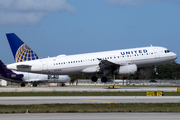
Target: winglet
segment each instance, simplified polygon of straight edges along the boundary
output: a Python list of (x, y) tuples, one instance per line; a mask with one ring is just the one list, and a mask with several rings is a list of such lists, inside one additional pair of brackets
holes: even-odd
[(39, 59), (41, 58), (32, 50), (15, 34), (13, 33), (9, 33), (7, 34), (6, 35), (11, 48), (14, 58), (16, 62), (29, 61)]

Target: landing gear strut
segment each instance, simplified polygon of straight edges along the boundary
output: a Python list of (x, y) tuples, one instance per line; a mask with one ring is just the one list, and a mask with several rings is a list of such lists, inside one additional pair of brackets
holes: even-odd
[(154, 66), (154, 70), (156, 74), (157, 75), (158, 75), (157, 68), (155, 64)]

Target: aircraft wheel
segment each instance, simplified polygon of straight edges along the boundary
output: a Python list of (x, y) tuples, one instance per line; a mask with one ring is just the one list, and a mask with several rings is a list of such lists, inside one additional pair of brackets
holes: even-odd
[(102, 82), (106, 83), (107, 81), (107, 77), (103, 77), (101, 78), (101, 82)]
[(98, 78), (95, 76), (94, 76), (90, 79), (94, 82), (98, 82), (97, 81)]
[(22, 82), (21, 87), (25, 87), (25, 83), (23, 83)]
[(37, 83), (33, 83), (33, 87), (37, 87)]

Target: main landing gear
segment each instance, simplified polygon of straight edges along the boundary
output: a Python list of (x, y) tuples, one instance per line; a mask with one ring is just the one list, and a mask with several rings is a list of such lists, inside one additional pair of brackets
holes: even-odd
[[(103, 72), (103, 77), (101, 78), (101, 82), (102, 82), (106, 83), (108, 80), (106, 76), (107, 74), (111, 72), (111, 70), (107, 69), (106, 68)], [(98, 78), (94, 75), (91, 79), (93, 82), (97, 82)]]
[(157, 68), (156, 64), (155, 66), (154, 64), (154, 70), (156, 74), (157, 75), (158, 75)]
[[(107, 77), (103, 76), (101, 79), (101, 82), (105, 82), (103, 83), (107, 82)], [(97, 82), (98, 78), (95, 76), (94, 76), (90, 79), (94, 82)]]
[[(37, 87), (38, 83), (36, 82), (34, 82), (32, 83), (33, 87)], [(24, 83), (19, 84), (22, 86), (20, 87), (25, 87), (27, 85)]]
[(22, 82), (21, 87), (25, 87), (25, 83), (23, 83)]
[(101, 78), (101, 82), (102, 82), (106, 83), (108, 79), (106, 79), (108, 78), (104, 76)]
[(37, 87), (38, 83), (37, 82), (33, 82), (33, 87)]
[(94, 75), (91, 79), (93, 82), (97, 82), (98, 78)]

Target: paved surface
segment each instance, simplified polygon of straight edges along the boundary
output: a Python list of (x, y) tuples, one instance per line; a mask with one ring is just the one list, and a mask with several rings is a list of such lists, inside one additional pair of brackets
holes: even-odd
[(4, 105), (15, 104), (41, 104), (50, 103), (48, 104), (55, 103), (180, 103), (180, 96), (150, 96), (152, 97), (148, 96), (149, 97), (145, 96), (69, 96), (67, 97), (0, 97), (0, 104), (6, 104)]
[(61, 119), (70, 120), (101, 120), (99, 119), (106, 120), (179, 120), (180, 118), (180, 114), (178, 113), (43, 113), (41, 114), (0, 114), (0, 119), (3, 120), (39, 120), (39, 119), (46, 120), (63, 120)]
[(138, 91), (164, 91), (173, 92), (177, 91), (177, 88), (175, 87), (122, 87), (119, 89), (109, 89), (106, 87), (88, 87), (90, 86), (83, 87), (83, 86), (81, 87), (77, 86), (73, 87), (72, 85), (72, 87), (68, 86), (69, 87), (23, 87), (25, 88), (17, 87), (12, 88), (10, 87), (0, 87), (0, 92), (23, 92), (30, 91), (34, 92), (45, 91), (49, 92), (52, 91), (87, 91), (91, 92), (96, 91), (100, 91), (104, 92), (109, 91), (107, 92), (120, 91), (124, 92), (127, 91), (135, 91), (133, 92)]

